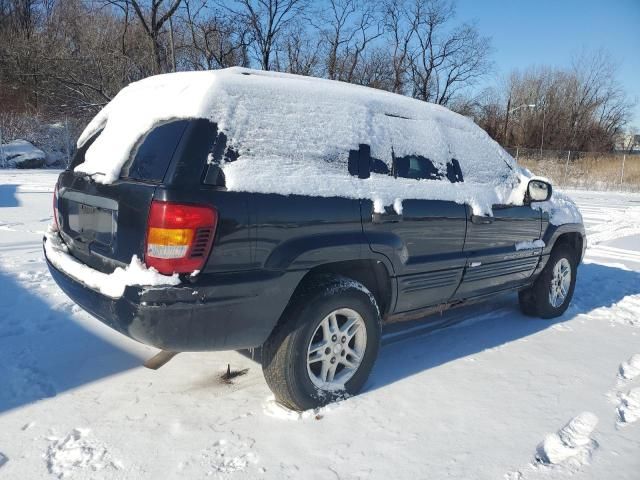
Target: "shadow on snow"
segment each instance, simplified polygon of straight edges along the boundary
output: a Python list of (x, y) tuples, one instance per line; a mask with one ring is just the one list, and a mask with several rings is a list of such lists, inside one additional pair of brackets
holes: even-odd
[(140, 365), (141, 360), (128, 352), (124, 351), (81, 326), (67, 311), (54, 309), (41, 299), (51, 291), (40, 290), (37, 282), (33, 283), (34, 287), (29, 289), (17, 283), (13, 278), (0, 270), (0, 413), (37, 401)]
[(546, 329), (555, 324), (565, 322), (580, 314), (586, 314), (600, 307), (611, 307), (628, 295), (640, 294), (640, 272), (598, 264), (586, 263), (579, 267), (576, 289), (569, 309), (560, 317), (550, 320), (527, 317), (520, 313), (516, 294), (504, 295), (488, 302), (463, 307), (417, 322), (400, 326), (390, 326), (383, 331), (382, 349), (373, 372), (366, 386), (366, 391), (383, 387), (419, 372), (526, 337)]
[(18, 185), (8, 184), (0, 184), (0, 208), (7, 207), (20, 207), (20, 202), (16, 195)]
[[(378, 360), (365, 390), (372, 390), (383, 387), (430, 368), (523, 338), (584, 313), (588, 313), (597, 308), (612, 306), (627, 296), (640, 293), (640, 273), (598, 264), (584, 264), (579, 269), (577, 287), (572, 305), (564, 315), (554, 320), (544, 320), (525, 317), (519, 312), (515, 295), (504, 295), (492, 301), (460, 308), (417, 322), (387, 326), (383, 332), (383, 346)], [(40, 292), (28, 290), (0, 271), (0, 404), (0, 413), (77, 387), (131, 368), (140, 367), (141, 360), (82, 327), (67, 312), (55, 310), (41, 299)]]

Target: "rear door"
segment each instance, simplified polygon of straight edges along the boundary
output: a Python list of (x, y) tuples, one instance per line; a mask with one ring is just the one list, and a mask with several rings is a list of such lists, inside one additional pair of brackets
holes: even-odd
[[(391, 142), (389, 152), (377, 152), (378, 158), (371, 158), (371, 179), (384, 188), (384, 183), (394, 183), (391, 187), (402, 191), (402, 201), (382, 205), (384, 212), (374, 211), (373, 201), (362, 201), (362, 217), (364, 230), (372, 249), (385, 255), (393, 261), (398, 283), (398, 297), (396, 312), (409, 311), (445, 302), (450, 298), (459, 284), (465, 264), (463, 249), (466, 227), (466, 206), (448, 201), (411, 198), (411, 193), (426, 189), (442, 188), (437, 182), (449, 183), (461, 180), (447, 171), (448, 151), (445, 144), (435, 142), (422, 143), (417, 139), (424, 138), (423, 131), (437, 126), (399, 117), (386, 116), (383, 120), (390, 131)], [(437, 131), (432, 130), (437, 140)]]

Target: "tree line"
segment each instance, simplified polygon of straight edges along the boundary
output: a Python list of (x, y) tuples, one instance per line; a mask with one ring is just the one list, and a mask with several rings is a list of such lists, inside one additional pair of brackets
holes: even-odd
[(631, 104), (615, 76), (615, 66), (606, 53), (585, 54), (565, 70), (539, 67), (513, 73), (507, 80), (487, 89), (477, 88), (495, 71), (490, 37), (476, 25), (458, 20), (454, 0), (226, 0), (0, 0), (0, 113), (65, 115), (83, 120), (95, 113), (128, 84), (151, 75), (175, 71), (219, 69), (234, 66), (252, 67), (327, 78), (376, 88), (443, 105), (473, 118), (497, 140), (506, 145), (537, 146), (541, 137), (545, 148), (609, 149), (628, 120)]

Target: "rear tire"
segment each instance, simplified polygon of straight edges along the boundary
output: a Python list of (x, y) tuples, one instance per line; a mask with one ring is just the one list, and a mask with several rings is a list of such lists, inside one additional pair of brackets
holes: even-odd
[(526, 315), (540, 317), (546, 319), (554, 318), (563, 314), (569, 306), (574, 292), (577, 272), (577, 261), (576, 254), (571, 247), (564, 243), (555, 247), (552, 251), (545, 267), (532, 286), (519, 292), (519, 300), (521, 311)]
[(296, 296), (283, 315), (279, 324), (263, 346), (262, 357), (263, 374), (277, 401), (289, 408), (300, 411), (318, 407), (338, 399), (358, 393), (364, 385), (371, 371), (378, 353), (381, 334), (380, 314), (374, 296), (360, 283), (344, 277), (332, 276), (314, 280)]

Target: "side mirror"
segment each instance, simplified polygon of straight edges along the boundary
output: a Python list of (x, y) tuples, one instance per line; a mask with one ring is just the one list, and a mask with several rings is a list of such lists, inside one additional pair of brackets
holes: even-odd
[(536, 202), (545, 201), (549, 200), (552, 194), (552, 187), (550, 183), (540, 180), (534, 180), (529, 181), (527, 189), (527, 198), (528, 202)]

